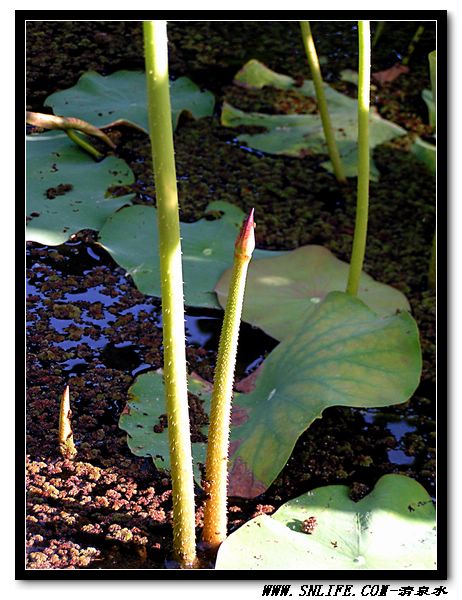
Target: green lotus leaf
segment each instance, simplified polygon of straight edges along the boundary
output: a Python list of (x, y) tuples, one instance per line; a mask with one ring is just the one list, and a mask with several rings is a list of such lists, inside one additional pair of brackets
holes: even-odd
[[(215, 567), (219, 570), (373, 570), (436, 570), (436, 530), (435, 509), (428, 493), (418, 482), (405, 476), (392, 474), (381, 477), (371, 493), (357, 502), (350, 500), (347, 486), (335, 485), (318, 488), (284, 504), (271, 517), (263, 515), (251, 520), (230, 535), (220, 547)], [(311, 518), (312, 527), (311, 533), (304, 533), (304, 523)]]
[(270, 86), (280, 89), (292, 89), (294, 86), (294, 80), (289, 76), (277, 73), (268, 68), (266, 65), (255, 59), (250, 59), (239, 71), (234, 78), (234, 83), (246, 87), (254, 89), (260, 89), (266, 86)]
[[(122, 119), (129, 121), (147, 132), (148, 128), (146, 80), (144, 72), (120, 70), (106, 77), (92, 71), (83, 74), (75, 86), (62, 91), (55, 92), (46, 99), (45, 106), (51, 106), (56, 115), (80, 118), (98, 127), (102, 127), (115, 120)], [(176, 129), (181, 112), (186, 111), (197, 118), (212, 115), (214, 106), (214, 95), (208, 91), (201, 91), (199, 87), (186, 77), (181, 77), (171, 82), (170, 86), (172, 111), (172, 120), (174, 129)]]
[(436, 173), (436, 148), (435, 144), (432, 144), (425, 141), (418, 137), (414, 142), (411, 147), (411, 152), (420, 160), (425, 164), (430, 171), (434, 174)]
[(134, 179), (133, 173), (123, 160), (110, 156), (97, 163), (73, 143), (69, 139), (64, 133), (52, 133), (27, 136), (27, 160), (26, 179), (27, 209), (29, 218), (26, 230), (26, 239), (49, 245), (58, 245), (64, 242), (74, 233), (83, 229), (99, 230), (109, 215), (130, 201), (134, 196), (111, 197), (107, 189), (113, 186), (132, 183)]
[[(300, 321), (307, 316), (330, 291), (342, 291), (346, 289), (349, 268), (348, 264), (339, 260), (327, 249), (320, 246), (313, 245), (302, 247), (279, 256), (251, 262), (248, 271), (242, 319), (258, 327), (274, 338), (280, 340), (288, 336), (300, 326)], [(360, 283), (359, 297), (380, 316), (392, 315), (396, 310), (411, 310), (405, 295), (392, 287), (378, 282), (363, 272)], [(215, 288), (219, 302), (222, 307), (226, 306), (231, 273), (230, 269), (223, 273)]]
[[(220, 308), (213, 290), (216, 283), (224, 271), (232, 265), (234, 254), (234, 242), (245, 213), (227, 202), (211, 202), (206, 211), (222, 212), (222, 218), (214, 220), (202, 219), (194, 223), (181, 223), (182, 251), (185, 304), (189, 306)], [(112, 215), (106, 222), (100, 232), (99, 243), (110, 253), (114, 260), (130, 274), (139, 290), (146, 295), (161, 296), (158, 245), (157, 212), (155, 208), (141, 205), (127, 207)], [(257, 259), (278, 254), (270, 251), (258, 250), (254, 253)]]
[[(228, 127), (249, 126), (257, 126), (266, 129), (261, 133), (239, 135), (237, 139), (258, 150), (271, 154), (301, 157), (307, 154), (328, 154), (320, 114), (269, 115), (255, 112), (246, 113), (224, 102), (221, 118), (221, 124)], [(324, 83), (325, 93), (335, 137), (347, 177), (357, 176), (357, 100), (336, 91)], [(313, 82), (307, 79), (300, 87), (292, 78), (274, 72), (258, 61), (251, 59), (235, 77), (235, 82), (242, 86), (257, 89), (267, 86), (271, 86), (281, 89), (292, 89), (306, 96), (316, 98)], [(392, 139), (407, 134), (404, 129), (384, 119), (375, 110), (370, 111), (370, 144), (371, 154), (374, 147)], [(371, 157), (371, 179), (377, 179), (379, 174)], [(328, 171), (333, 171), (332, 164), (328, 161), (322, 164)]]
[(298, 329), (279, 344), (265, 360), (253, 391), (239, 396), (231, 436), (229, 495), (253, 497), (265, 491), (274, 480), (287, 462), (298, 438), (328, 406), (379, 407), (402, 403), (409, 399), (419, 383), (421, 368), (421, 356), (417, 326), (410, 314), (406, 312), (384, 318), (379, 317), (360, 300), (343, 292), (331, 292), (306, 319), (300, 321)]
[[(166, 409), (162, 371), (160, 370), (146, 373), (136, 378), (135, 382), (129, 389), (129, 398), (126, 406), (119, 420), (119, 427), (128, 433), (128, 446), (135, 456), (151, 457), (156, 467), (161, 470), (170, 470), (170, 458), (169, 453), (168, 430), (165, 426), (166, 422)], [(210, 385), (189, 376), (188, 381), (188, 390), (204, 403), (204, 409), (207, 415), (210, 411)], [(194, 477), (199, 484), (202, 478), (200, 466), (205, 464), (206, 446), (204, 442), (192, 442)], [(207, 435), (208, 425), (201, 429), (205, 437)]]
[[(421, 363), (418, 331), (415, 322), (407, 312), (387, 318), (378, 318), (361, 300), (340, 292), (331, 292), (300, 326), (297, 332), (280, 343), (266, 359), (256, 380), (255, 390), (247, 394), (235, 393), (232, 413), (229, 476), (229, 495), (251, 498), (263, 493), (276, 478), (286, 463), (298, 438), (328, 406), (379, 407), (402, 403), (410, 397), (419, 382)], [(130, 391), (129, 416), (123, 415), (119, 425), (130, 434), (129, 445), (136, 454), (163, 457), (162, 464), (168, 468), (167, 434), (154, 434), (152, 428), (166, 411), (163, 396), (162, 376), (157, 372), (139, 375)], [(211, 384), (194, 381), (194, 393), (204, 399), (207, 410)], [(192, 448), (196, 463), (204, 462), (203, 445), (195, 443)]]

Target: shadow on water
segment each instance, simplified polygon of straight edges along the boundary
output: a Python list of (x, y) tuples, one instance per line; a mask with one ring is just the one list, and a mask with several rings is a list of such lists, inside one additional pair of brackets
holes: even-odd
[[(35, 262), (29, 247), (28, 254), (29, 276), (26, 282), (26, 291), (28, 299), (28, 324), (32, 325), (35, 319), (42, 319), (46, 313), (50, 328), (66, 339), (50, 342), (65, 351), (70, 351), (84, 345), (91, 349), (91, 359), (71, 358), (61, 362), (60, 367), (70, 377), (84, 373), (92, 361), (97, 360), (97, 366), (127, 371), (133, 376), (154, 367), (143, 360), (145, 349), (132, 340), (115, 343), (105, 332), (115, 326), (119, 318), (131, 315), (135, 321), (142, 315), (158, 328), (162, 329), (161, 299), (147, 296), (125, 308), (120, 308), (119, 304), (124, 295), (129, 281), (121, 269), (116, 269), (116, 277), (111, 279), (110, 288), (104, 283), (86, 284), (83, 280), (111, 261), (105, 251), (95, 244), (88, 245), (78, 241), (68, 242), (57, 248), (34, 245), (42, 250), (40, 258)], [(186, 342), (189, 347), (204, 349), (208, 352), (217, 352), (224, 313), (220, 310), (187, 307), (185, 311), (185, 326)], [(236, 378), (239, 379), (249, 374), (262, 363), (266, 355), (277, 345), (277, 341), (250, 325), (243, 322), (240, 329), (240, 340), (236, 366)], [(60, 275), (63, 282), (70, 276), (81, 276), (82, 287), (72, 291), (65, 291), (53, 302), (53, 306), (75, 305), (79, 307), (78, 318), (61, 318), (48, 309), (50, 290), (42, 291), (42, 286), (54, 274)], [(71, 328), (79, 328), (79, 335), (74, 339), (70, 334)], [(49, 266), (49, 270), (43, 270), (43, 265)], [(57, 255), (61, 261), (56, 262)]]
[[(236, 379), (240, 379), (248, 375), (262, 363), (264, 359), (276, 346), (278, 342), (257, 328), (243, 321), (240, 328), (238, 353), (236, 361)], [(188, 307), (185, 315), (186, 327), (186, 337), (188, 345), (194, 346), (216, 352), (218, 348), (224, 312), (216, 310), (199, 309)]]

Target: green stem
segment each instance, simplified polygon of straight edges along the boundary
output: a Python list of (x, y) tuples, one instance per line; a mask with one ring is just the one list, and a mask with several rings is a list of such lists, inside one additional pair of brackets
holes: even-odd
[(428, 54), (430, 77), (432, 91), (433, 99), (436, 105), (436, 49)]
[(204, 516), (203, 541), (209, 549), (216, 550), (226, 537), (227, 531), (227, 492), (229, 435), (234, 376), (239, 331), (248, 265), (255, 245), (254, 234), (253, 210), (242, 226), (241, 231), (236, 242), (234, 262), (228, 297), (220, 339), (212, 397), (206, 463), (206, 479), (204, 487), (207, 494)]
[(95, 159), (99, 161), (103, 158), (103, 154), (98, 151), (93, 145), (85, 140), (80, 136), (72, 129), (65, 129), (65, 132), (72, 141), (79, 146), (85, 151), (95, 158)]
[(432, 90), (432, 94), (434, 105), (434, 110), (429, 110), (429, 119), (430, 125), (436, 129), (437, 100), (436, 95), (437, 97), (436, 68), (436, 49), (428, 54), (429, 65), (431, 86)]
[(375, 31), (372, 43), (372, 48), (375, 48), (385, 28), (385, 21), (378, 21)]
[(332, 127), (326, 99), (324, 91), (324, 85), (319, 62), (311, 31), (310, 25), (308, 21), (301, 21), (300, 23), (303, 41), (315, 89), (323, 128), (330, 158), (336, 179), (341, 183), (347, 182), (343, 166), (334, 135)]
[(358, 110), (358, 174), (356, 218), (352, 253), (346, 292), (356, 297), (358, 293), (362, 268), (365, 254), (367, 233), (367, 224), (368, 220), (370, 156), (369, 149), (369, 115), (370, 93), (370, 26), (369, 21), (358, 21), (359, 49)]
[(187, 389), (182, 266), (178, 202), (168, 72), (167, 26), (165, 21), (147, 21), (143, 23), (147, 82), (149, 122), (156, 190), (158, 223), (163, 325), (164, 371), (171, 467), (173, 506), (173, 539), (175, 558), (184, 566), (193, 566), (195, 559), (195, 507)]
[(402, 61), (402, 65), (407, 65), (415, 49), (415, 47), (420, 39), (425, 29), (426, 28), (422, 25), (417, 28), (417, 29), (408, 47), (406, 55)]

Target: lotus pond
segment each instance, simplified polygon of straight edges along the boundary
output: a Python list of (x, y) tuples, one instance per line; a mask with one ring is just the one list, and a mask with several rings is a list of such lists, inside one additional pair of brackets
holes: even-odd
[[(387, 564), (372, 554), (352, 567), (348, 557), (333, 558), (348, 518), (327, 530), (322, 520), (304, 522), (328, 506), (352, 517), (372, 514), (379, 502), (403, 516), (388, 497), (400, 497), (408, 513), (430, 522), (436, 496), (435, 291), (429, 278), (435, 222), (434, 127), (428, 54), (435, 49), (435, 22), (387, 22), (372, 48), (370, 201), (367, 246), (358, 299), (344, 297), (355, 224), (357, 167), (356, 112), (358, 54), (356, 22), (313, 22), (312, 28), (348, 183), (339, 184), (332, 172), (298, 22), (195, 22), (168, 23), (172, 111), (182, 239), (190, 416), (196, 488), (196, 529), (200, 538), (206, 494), (201, 487), (208, 428), (208, 410), (236, 234), (245, 215), (254, 207), (256, 247), (249, 270), (236, 368), (229, 471), (228, 532), (227, 546), (218, 559), (204, 559), (203, 568), (233, 569), (284, 568), (281, 557), (262, 556), (256, 565), (243, 550), (260, 535), (258, 552), (278, 536), (296, 535), (299, 552), (287, 569), (435, 568), (427, 556), (414, 565), (409, 557), (419, 554), (412, 545)], [(105, 131), (113, 148), (100, 139), (91, 139), (102, 160), (89, 156), (63, 132), (27, 126), (27, 569), (165, 569), (177, 566), (172, 560), (172, 497), (162, 376), (163, 356), (155, 190), (148, 134), (142, 30), (139, 22), (27, 22), (27, 110), (81, 119)], [(69, 385), (76, 457), (62, 457), (58, 441), (60, 399)], [(413, 522), (377, 522), (374, 531), (390, 528), (390, 537), (413, 539)], [(318, 526), (318, 565), (309, 553)], [(373, 361), (378, 352), (389, 358), (386, 367)], [(357, 361), (348, 351), (352, 333)], [(429, 539), (433, 526), (417, 533)]]

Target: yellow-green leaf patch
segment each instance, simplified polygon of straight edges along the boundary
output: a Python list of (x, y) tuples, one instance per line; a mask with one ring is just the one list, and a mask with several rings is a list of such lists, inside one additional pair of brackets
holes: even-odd
[(372, 492), (356, 503), (348, 497), (348, 487), (339, 485), (320, 487), (282, 505), (272, 516), (262, 515), (248, 522), (230, 535), (220, 547), (215, 568), (221, 570), (348, 570), (388, 570), (392, 571), (435, 570), (437, 566), (435, 509), (429, 495), (419, 483), (408, 477), (392, 474), (381, 477)]
[[(248, 272), (242, 319), (260, 328), (274, 338), (280, 340), (286, 337), (298, 328), (302, 319), (307, 317), (310, 311), (314, 311), (317, 306), (330, 291), (345, 291), (347, 282), (349, 265), (338, 259), (326, 248), (315, 245), (301, 247), (279, 256), (271, 256), (261, 260), (251, 261)], [(378, 282), (363, 272), (360, 283), (359, 297), (380, 316), (392, 315), (396, 310), (409, 310), (410, 306), (405, 296), (398, 290), (392, 287)], [(226, 304), (231, 273), (231, 268), (224, 272), (215, 289), (220, 305), (224, 308)]]

